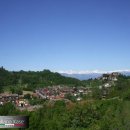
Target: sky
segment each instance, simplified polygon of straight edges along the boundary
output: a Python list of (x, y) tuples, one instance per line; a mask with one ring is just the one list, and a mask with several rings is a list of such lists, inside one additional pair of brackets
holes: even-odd
[(96, 70), (100, 71), (123, 70), (130, 69), (130, 0), (0, 0), (0, 65), (9, 70), (32, 70), (36, 71), (38, 70), (49, 69), (53, 71), (84, 71), (91, 71)]

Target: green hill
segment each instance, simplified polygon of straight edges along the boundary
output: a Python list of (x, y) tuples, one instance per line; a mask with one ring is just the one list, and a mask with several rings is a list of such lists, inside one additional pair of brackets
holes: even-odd
[(82, 82), (80, 80), (73, 78), (65, 77), (61, 75), (58, 73), (51, 72), (50, 70), (36, 71), (38, 72), (32, 71), (22, 71), (22, 70), (17, 72), (15, 71), (9, 71), (5, 69), (2, 66), (0, 69), (0, 85), (1, 87), (5, 86), (14, 85), (25, 85), (30, 88), (42, 87), (46, 86), (59, 85), (64, 85), (73, 86), (71, 85), (75, 86), (82, 85)]

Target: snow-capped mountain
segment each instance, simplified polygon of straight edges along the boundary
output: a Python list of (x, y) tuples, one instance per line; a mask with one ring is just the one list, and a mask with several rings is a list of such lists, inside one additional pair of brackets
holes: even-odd
[(92, 78), (92, 79), (97, 78), (102, 76), (102, 74), (101, 73), (97, 73), (83, 74), (72, 74), (62, 73), (60, 74), (67, 77), (71, 77), (76, 78), (80, 80), (84, 80)]
[(80, 80), (86, 80), (92, 78), (92, 79), (97, 78), (102, 76), (102, 74), (107, 73), (118, 72), (124, 75), (129, 76), (130, 76), (130, 70), (119, 70), (115, 71), (105, 71), (107, 72), (103, 71), (96, 71), (90, 72), (86, 71), (82, 72), (84, 71), (78, 72), (71, 71), (65, 72), (59, 72), (60, 74), (67, 77), (71, 77), (76, 78)]

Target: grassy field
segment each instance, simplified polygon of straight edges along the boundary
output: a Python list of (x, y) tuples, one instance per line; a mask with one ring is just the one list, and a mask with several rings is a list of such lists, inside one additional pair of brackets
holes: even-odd
[(123, 121), (125, 126), (129, 129), (127, 130), (130, 130), (130, 101), (123, 101), (122, 117), (123, 116), (124, 117), (124, 121)]
[(23, 95), (29, 94), (32, 95), (34, 93), (31, 91), (23, 91)]

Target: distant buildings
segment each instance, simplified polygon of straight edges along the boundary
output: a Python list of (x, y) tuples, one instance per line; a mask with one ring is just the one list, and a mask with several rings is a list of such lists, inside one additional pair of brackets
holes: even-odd
[(23, 96), (22, 98), (17, 94), (1, 93), (0, 96), (0, 105), (3, 105), (9, 102), (13, 103), (18, 107), (23, 107), (28, 105), (28, 102), (23, 99)]
[(0, 94), (0, 105), (2, 105), (7, 102), (11, 102), (16, 103), (16, 102), (19, 98), (19, 95), (17, 94), (7, 94), (4, 93)]
[(115, 72), (114, 72), (110, 74), (103, 74), (102, 79), (102, 80), (113, 81), (117, 81), (117, 79), (120, 74), (121, 73)]
[(52, 87), (40, 88), (36, 90), (36, 92), (39, 97), (39, 98), (51, 100), (59, 100), (66, 99), (66, 95), (68, 94), (72, 96), (77, 97), (78, 102), (80, 98), (81, 101), (80, 94), (86, 95), (85, 94), (91, 93), (91, 89), (90, 88), (80, 87), (76, 87), (78, 88), (73, 87), (61, 86), (63, 87), (59, 86), (54, 86)]
[(105, 98), (107, 94), (108, 94), (110, 89), (115, 83), (118, 79), (118, 76), (121, 74), (117, 72), (114, 72), (110, 74), (102, 74), (104, 75), (100, 78), (103, 82), (103, 84), (99, 86), (99, 90), (100, 88), (102, 92), (102, 98)]

